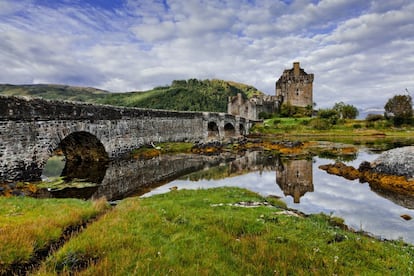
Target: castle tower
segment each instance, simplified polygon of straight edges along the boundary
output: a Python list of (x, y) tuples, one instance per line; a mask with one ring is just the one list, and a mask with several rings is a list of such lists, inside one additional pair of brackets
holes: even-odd
[(314, 74), (308, 74), (301, 68), (299, 62), (293, 62), (293, 69), (286, 69), (276, 83), (276, 96), (278, 100), (281, 105), (286, 104), (293, 106), (302, 107), (313, 106), (313, 86)]

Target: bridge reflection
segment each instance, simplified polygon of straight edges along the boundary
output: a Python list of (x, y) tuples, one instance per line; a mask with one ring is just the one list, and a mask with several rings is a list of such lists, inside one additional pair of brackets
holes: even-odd
[(104, 196), (109, 200), (116, 200), (131, 196), (140, 196), (157, 187), (184, 176), (192, 181), (203, 179), (221, 179), (253, 172), (275, 172), (277, 184), (286, 196), (292, 196), (295, 203), (299, 203), (302, 196), (308, 192), (313, 192), (312, 159), (298, 160), (281, 159), (277, 156), (268, 155), (262, 152), (247, 152), (242, 155), (226, 154), (215, 156), (189, 155), (163, 155), (155, 158), (144, 160), (131, 159), (125, 160), (117, 160), (109, 162), (76, 162), (68, 160), (65, 165), (61, 175), (67, 182), (80, 180), (95, 183), (92, 187), (88, 185), (84, 188), (66, 188), (54, 191), (40, 190), (35, 197), (57, 197), (98, 198)]
[(145, 160), (130, 159), (126, 160), (117, 160), (109, 162), (75, 162), (68, 160), (65, 165), (61, 175), (66, 181), (79, 180), (95, 183), (92, 187), (88, 185), (84, 188), (67, 188), (56, 191), (44, 191), (37, 193), (38, 197), (61, 197), (98, 198), (104, 196), (109, 200), (116, 200), (131, 196), (140, 196), (155, 188), (181, 177), (194, 181), (202, 179), (215, 180), (245, 174), (251, 172), (275, 172), (276, 183), (286, 196), (292, 196), (295, 203), (299, 203), (301, 198), (305, 193), (313, 191), (312, 159), (282, 159), (278, 156), (268, 154), (261, 152), (247, 152), (242, 155), (224, 154), (217, 156), (187, 155), (164, 155)]
[(120, 159), (109, 162), (66, 162), (65, 166), (62, 172), (61, 177), (68, 182), (75, 180), (95, 183), (95, 185), (88, 185), (84, 188), (72, 188), (70, 187), (58, 190), (40, 190), (33, 196), (38, 197), (56, 197), (60, 198), (73, 197), (86, 199), (93, 198), (98, 198), (105, 196), (109, 201), (118, 200), (130, 196), (138, 196), (144, 194), (152, 189), (165, 184), (184, 175), (197, 171), (217, 166), (221, 163), (228, 163), (236, 158), (231, 155), (210, 156), (194, 155), (186, 155), (164, 155), (149, 159), (144, 160), (130, 159)]
[[(293, 159), (285, 158), (260, 152), (247, 152), (242, 155), (203, 156), (199, 155), (178, 155), (170, 156), (166, 155), (146, 160), (120, 160), (109, 162), (82, 162), (78, 163), (69, 161), (59, 169), (66, 181), (77, 180), (81, 179), (85, 181), (95, 183), (95, 185), (87, 185), (83, 188), (66, 188), (54, 191), (48, 190), (40, 190), (33, 196), (40, 197), (71, 197), (88, 199), (104, 196), (109, 200), (116, 200), (131, 196), (140, 196), (158, 187), (180, 178), (191, 181), (228, 179), (228, 183), (239, 185), (231, 177), (247, 174), (252, 172), (267, 173), (274, 173), (275, 184), (280, 188), (273, 187), (274, 192), (283, 192), (284, 197), (291, 196), (294, 203), (300, 203), (301, 198), (308, 192), (314, 192), (313, 169), (313, 158), (301, 159)], [(399, 205), (413, 210), (414, 202), (412, 196), (384, 191), (374, 186), (370, 185), (371, 190), (383, 197), (388, 199)]]

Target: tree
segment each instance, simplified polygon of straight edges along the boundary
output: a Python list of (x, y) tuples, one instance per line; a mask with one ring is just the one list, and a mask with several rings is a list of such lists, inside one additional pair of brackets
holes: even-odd
[(358, 116), (359, 112), (357, 108), (356, 107), (352, 105), (346, 104), (344, 102), (335, 103), (335, 104), (333, 108), (338, 114), (338, 116), (342, 119), (354, 119)]
[(389, 119), (393, 119), (394, 123), (394, 125), (400, 125), (404, 123), (410, 123), (410, 120), (411, 122), (413, 116), (412, 99), (410, 95), (395, 95), (393, 98), (389, 99), (384, 107), (385, 111), (385, 117)]

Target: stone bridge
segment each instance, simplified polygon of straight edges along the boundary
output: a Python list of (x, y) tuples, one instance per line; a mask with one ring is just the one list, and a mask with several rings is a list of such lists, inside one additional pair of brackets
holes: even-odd
[(120, 157), (128, 153), (133, 149), (153, 143), (166, 142), (189, 142), (232, 139), (247, 134), (252, 122), (244, 118), (223, 113), (201, 112), (186, 112), (130, 108), (61, 101), (53, 101), (36, 98), (10, 97), (0, 96), (0, 180), (35, 180), (40, 178), (44, 166), (46, 162), (56, 149), (61, 149), (67, 161), (81, 162), (86, 161), (104, 161)]

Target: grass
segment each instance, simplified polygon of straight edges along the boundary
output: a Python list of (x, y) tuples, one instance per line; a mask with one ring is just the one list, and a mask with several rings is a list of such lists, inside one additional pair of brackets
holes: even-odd
[(151, 158), (157, 156), (161, 154), (166, 154), (185, 153), (189, 153), (194, 145), (193, 143), (183, 142), (168, 142), (164, 143), (157, 143), (154, 147), (150, 145), (144, 146), (140, 148), (133, 150), (131, 154), (134, 158)]
[(88, 227), (83, 233), (72, 239), (56, 253), (48, 258), (38, 272), (41, 274), (72, 273), (78, 270), (83, 275), (273, 275), (345, 275), (408, 275), (412, 274), (414, 250), (412, 246), (406, 245), (401, 242), (383, 242), (343, 229), (341, 220), (323, 215), (313, 215), (306, 217), (294, 216), (278, 207), (260, 206), (256, 208), (237, 207), (232, 204), (240, 202), (263, 202), (267, 200), (252, 192), (237, 188), (217, 188), (208, 190), (182, 190), (146, 198), (131, 198), (124, 200), (112, 211), (106, 214), (97, 222)]
[(268, 119), (261, 123), (257, 124), (252, 128), (251, 133), (268, 135), (291, 136), (304, 136), (309, 137), (314, 136), (323, 138), (335, 136), (369, 137), (391, 137), (412, 138), (414, 133), (414, 127), (408, 126), (398, 128), (387, 125), (385, 121), (371, 126), (364, 120), (345, 120), (330, 126), (326, 129), (318, 129), (314, 126), (317, 119), (306, 117), (304, 118), (274, 118)]
[(99, 200), (94, 202), (71, 199), (37, 199), (26, 197), (12, 197), (10, 198), (0, 197), (0, 275), (14, 264), (24, 264), (30, 261), (36, 251), (42, 250), (46, 248), (53, 242), (59, 239), (66, 228), (81, 224), (91, 218), (102, 212), (106, 207), (106, 201)]

